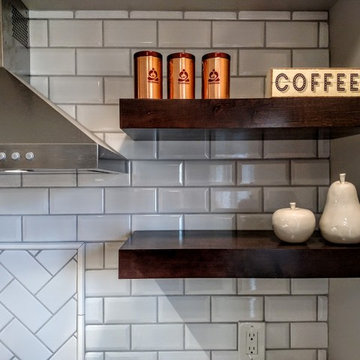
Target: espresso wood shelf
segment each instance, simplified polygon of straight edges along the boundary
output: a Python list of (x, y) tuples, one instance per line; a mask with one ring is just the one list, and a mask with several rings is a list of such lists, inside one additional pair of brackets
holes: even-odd
[(135, 140), (198, 140), (209, 139), (213, 140), (264, 139), (284, 139), (341, 137), (360, 133), (360, 97), (347, 98), (343, 97), (315, 97), (310, 98), (272, 98), (204, 100), (200, 99), (178, 100), (120, 99), (120, 126), (125, 133)]
[(319, 234), (315, 233), (311, 239), (304, 244), (288, 244), (278, 240), (272, 231), (136, 231), (119, 250), (119, 278), (213, 278), (240, 277), (283, 278), (346, 277), (360, 277), (360, 245), (337, 246), (324, 241)]

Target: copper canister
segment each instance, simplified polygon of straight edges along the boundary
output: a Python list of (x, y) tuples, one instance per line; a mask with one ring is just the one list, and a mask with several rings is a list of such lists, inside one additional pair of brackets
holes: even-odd
[(134, 93), (135, 98), (162, 99), (162, 56), (160, 53), (153, 51), (141, 51), (134, 54), (134, 64), (135, 82), (134, 86), (135, 94)]
[(189, 53), (180, 52), (171, 54), (167, 57), (168, 75), (168, 99), (191, 99), (195, 98), (195, 56)]
[(229, 98), (230, 88), (230, 55), (225, 53), (219, 52), (205, 54), (202, 58), (202, 99), (214, 99)]

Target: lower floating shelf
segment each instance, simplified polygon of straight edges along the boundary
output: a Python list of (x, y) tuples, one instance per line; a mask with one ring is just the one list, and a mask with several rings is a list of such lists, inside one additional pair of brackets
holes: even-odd
[(360, 245), (342, 246), (333, 245), (324, 241), (318, 233), (314, 234), (311, 239), (304, 244), (287, 244), (278, 240), (272, 231), (136, 231), (127, 241), (119, 251), (119, 279), (156, 278), (234, 278), (238, 277), (249, 278), (291, 278), (338, 277), (360, 277)]

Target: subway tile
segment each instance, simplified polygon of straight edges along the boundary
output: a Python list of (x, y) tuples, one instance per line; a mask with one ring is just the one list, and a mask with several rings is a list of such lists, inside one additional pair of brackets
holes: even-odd
[(293, 67), (310, 67), (314, 68), (321, 67), (329, 67), (329, 49), (310, 49), (312, 50), (305, 49), (300, 50), (293, 50)]
[(23, 219), (23, 241), (33, 242), (64, 241), (76, 241), (76, 216), (25, 216)]
[(36, 47), (47, 47), (48, 43), (47, 20), (30, 20), (29, 23), (29, 43), (31, 48)]
[(173, 324), (160, 324), (156, 325), (132, 325), (132, 349), (135, 350), (182, 350), (184, 341), (183, 336), (183, 325)]
[(291, 67), (291, 50), (239, 50), (239, 74), (245, 76), (265, 76), (270, 69), (276, 67)]
[(83, 125), (91, 131), (120, 131), (119, 122), (119, 111), (118, 106), (114, 105), (77, 105), (77, 120)]
[(326, 11), (294, 11), (292, 14), (292, 20), (328, 20), (328, 12)]
[(209, 211), (209, 188), (159, 188), (159, 212), (187, 212), (192, 213), (201, 212), (205, 212)]
[(209, 144), (207, 141), (159, 141), (159, 159), (205, 159), (209, 158), (208, 150)]
[(23, 187), (72, 187), (76, 186), (76, 173), (60, 174), (29, 174), (23, 174)]
[(38, 91), (39, 93), (48, 98), (49, 96), (49, 92), (48, 77), (40, 76), (30, 76), (30, 85)]
[(291, 326), (291, 348), (327, 348), (328, 344), (328, 328), (327, 323), (292, 323)]
[(182, 19), (183, 15), (181, 11), (140, 11), (134, 10), (136, 11), (130, 11), (130, 18), (135, 19)]
[(239, 140), (229, 140), (219, 140), (211, 141), (210, 145), (211, 147), (211, 159), (256, 159), (262, 157), (262, 140)]
[(237, 230), (272, 230), (272, 215), (270, 214), (237, 214)]
[(28, 189), (0, 189), (0, 215), (5, 215), (9, 214), (13, 215), (22, 214), (48, 214), (48, 189), (36, 189), (30, 188)]
[(327, 351), (325, 350), (318, 350), (317, 352), (318, 356), (317, 360), (327, 360)]
[(75, 49), (57, 49), (49, 48), (47, 49), (30, 49), (31, 75), (75, 75)]
[(329, 160), (291, 160), (291, 183), (294, 185), (329, 185), (330, 169)]
[(130, 172), (128, 173), (111, 174), (101, 173), (78, 173), (78, 187), (113, 187), (126, 186), (130, 186)]
[(55, 47), (98, 47), (102, 46), (102, 22), (95, 20), (49, 20), (49, 36), (50, 46)]
[(93, 77), (50, 77), (50, 99), (56, 103), (68, 104), (95, 103), (102, 103), (103, 97), (103, 83), (101, 78)]
[(130, 325), (89, 325), (85, 327), (86, 345), (86, 351), (101, 351), (105, 350), (109, 351), (120, 350), (130, 350)]
[(238, 356), (238, 351), (212, 351), (212, 359), (215, 360), (238, 360), (239, 354)]
[(157, 360), (157, 353), (148, 351), (144, 352), (136, 352), (132, 351), (130, 352), (106, 352), (105, 355), (105, 360)]
[(104, 43), (106, 47), (118, 47), (116, 46), (127, 47), (137, 46), (156, 47), (156, 21), (142, 20), (108, 20), (104, 22)]
[(249, 77), (247, 78), (244, 77), (240, 78), (230, 78), (230, 98), (260, 98), (264, 97), (264, 78), (258, 78), (260, 77), (254, 78)]
[(124, 242), (109, 242), (105, 243), (105, 268), (109, 269), (116, 269), (118, 268), (119, 258), (118, 260), (119, 253), (119, 249), (123, 246)]
[(328, 23), (324, 22), (320, 22), (319, 27), (319, 47), (322, 48), (327, 48), (329, 45), (329, 27)]
[(328, 297), (326, 296), (318, 296), (318, 305), (317, 310), (318, 312), (318, 316), (317, 320), (327, 322), (328, 320)]
[(88, 270), (85, 274), (86, 296), (93, 296), (97, 297), (102, 296), (125, 296), (130, 295), (130, 280), (119, 280), (117, 270)]
[(85, 311), (85, 318), (86, 324), (102, 324), (103, 322), (103, 299), (101, 298), (87, 298), (85, 301), (86, 310)]
[(196, 278), (194, 279), (185, 279), (185, 294), (190, 295), (225, 295), (225, 294), (229, 295), (236, 294), (236, 279), (214, 279), (208, 278), (204, 279), (200, 278)]
[(183, 279), (132, 279), (132, 295), (183, 295)]
[(290, 331), (288, 323), (266, 323), (266, 333), (265, 337), (266, 341), (266, 349), (273, 349), (290, 348)]
[(0, 345), (0, 355), (2, 359), (7, 360), (14, 359), (13, 355), (14, 354), (10, 352), (4, 345)]
[(73, 18), (73, 11), (49, 11), (39, 10), (41, 11), (33, 10), (29, 10), (29, 18), (32, 19), (60, 19), (58, 18), (64, 19)]
[(183, 185), (183, 163), (179, 161), (134, 161), (132, 164), (132, 186), (179, 186)]
[(103, 213), (103, 189), (88, 189), (82, 188), (66, 189), (54, 188), (50, 190), (50, 213), (55, 214), (80, 214)]
[(253, 162), (247, 161), (237, 161), (237, 185), (289, 185), (289, 162), (285, 161), (274, 161), (268, 160), (266, 161), (257, 161)]
[(158, 300), (159, 302), (158, 307), (159, 311), (158, 320), (160, 322), (172, 323), (187, 322), (210, 322), (210, 297), (206, 296), (168, 296), (166, 297), (159, 297)]
[(241, 295), (261, 295), (278, 294), (276, 295), (283, 294), (290, 294), (290, 279), (270, 279), (250, 278), (248, 279), (238, 279), (238, 294)]
[(134, 79), (131, 77), (109, 77), (104, 79), (105, 93), (105, 104), (118, 104), (120, 98), (132, 98), (134, 95)]
[(156, 189), (152, 188), (107, 188), (105, 191), (105, 213), (149, 213), (156, 211)]
[(85, 355), (85, 360), (104, 360), (104, 354), (101, 352), (86, 352)]
[(86, 246), (86, 251), (85, 256), (86, 262), (86, 269), (102, 269), (104, 266), (104, 244), (102, 243), (87, 243)]
[(130, 215), (86, 215), (84, 216), (78, 216), (78, 241), (116, 241), (126, 239), (130, 231)]
[(328, 139), (319, 139), (318, 142), (318, 157), (321, 158), (329, 158), (330, 156), (330, 140)]
[(75, 119), (76, 117), (76, 106), (74, 105), (58, 105), (60, 104), (56, 105), (63, 111), (67, 114), (71, 116), (71, 117)]
[(261, 212), (262, 208), (262, 193), (261, 188), (211, 188), (211, 212)]
[(235, 324), (187, 324), (185, 327), (185, 349), (194, 350), (224, 350), (228, 349), (231, 350), (236, 349), (237, 345), (237, 330)]
[(130, 160), (137, 159), (142, 159), (140, 160), (149, 159), (155, 159), (157, 154), (155, 141), (135, 141), (126, 135), (119, 133), (105, 133), (105, 141), (112, 147), (119, 152), (125, 157)]
[(129, 58), (130, 54), (128, 49), (77, 49), (77, 75), (130, 75), (130, 63)]
[(210, 360), (210, 353), (205, 351), (178, 351), (174, 352), (159, 352), (159, 360)]
[(264, 43), (264, 22), (252, 22), (250, 21), (244, 22), (222, 21), (218, 21), (213, 23), (213, 47), (263, 47)]
[(156, 304), (156, 297), (124, 297), (122, 298), (104, 298), (105, 306), (105, 311), (104, 315), (105, 323), (152, 323), (156, 322), (157, 315)]
[(298, 321), (316, 321), (316, 296), (265, 296), (265, 322)]
[(124, 10), (77, 10), (79, 11), (75, 11), (75, 18), (88, 19), (106, 19), (110, 18), (113, 19), (117, 19), (128, 18), (128, 11)]
[(162, 214), (160, 215), (132, 215), (132, 231), (145, 230), (182, 230), (183, 226), (183, 215), (166, 215)]
[(213, 161), (192, 161), (194, 162), (187, 161), (185, 164), (185, 186), (214, 186), (235, 185), (235, 162)]
[(285, 208), (289, 207), (289, 202), (296, 202), (298, 207), (309, 209), (315, 213), (317, 209), (317, 192), (316, 187), (294, 187), (274, 187), (264, 188), (264, 212), (273, 212), (281, 208)]
[(185, 224), (184, 228), (187, 230), (236, 230), (236, 219), (234, 214), (192, 214), (190, 215), (185, 215)]
[(316, 350), (270, 350), (266, 351), (266, 359), (269, 360), (316, 360)]
[(0, 235), (0, 242), (16, 242), (21, 241), (22, 232), (21, 225), (21, 217), (19, 216), (0, 216), (0, 226), (1, 230)]
[(295, 295), (302, 294), (328, 294), (329, 280), (326, 278), (321, 278), (317, 279), (315, 278), (313, 279), (293, 279), (291, 280), (291, 284), (292, 294), (297, 294)]
[(236, 20), (237, 16), (236, 12), (226, 11), (185, 11), (184, 14), (184, 19), (195, 19), (202, 20), (206, 19), (211, 20)]
[(211, 21), (168, 21), (164, 20), (159, 22), (159, 46), (172, 48), (173, 47), (209, 47), (211, 39), (210, 40), (210, 35)]
[(316, 140), (272, 140), (266, 139), (264, 142), (264, 158), (268, 159), (273, 158), (309, 158), (317, 156), (317, 145)]
[(236, 296), (213, 296), (212, 299), (211, 312), (211, 316), (212, 322), (224, 322), (247, 321), (259, 321), (263, 320), (263, 297), (248, 297), (244, 296), (240, 297)]
[(241, 20), (290, 20), (292, 14), (288, 11), (239, 11), (238, 15), (238, 19)]
[(1, 174), (0, 175), (0, 187), (20, 187), (21, 185), (21, 175), (20, 175)]
[(268, 22), (266, 28), (266, 47), (287, 47), (291, 48), (312, 47), (317, 47), (318, 39), (318, 24), (315, 22)]

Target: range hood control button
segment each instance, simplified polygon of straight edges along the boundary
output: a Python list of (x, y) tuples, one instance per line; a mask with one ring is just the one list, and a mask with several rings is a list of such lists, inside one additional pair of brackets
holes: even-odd
[(20, 158), (20, 153), (19, 152), (15, 152), (11, 154), (11, 158), (14, 160), (19, 160)]
[(0, 161), (3, 160), (7, 159), (6, 158), (6, 153), (4, 152), (0, 152)]
[(36, 157), (35, 156), (33, 152), (28, 152), (27, 154), (26, 152), (25, 158), (28, 160), (32, 160)]

